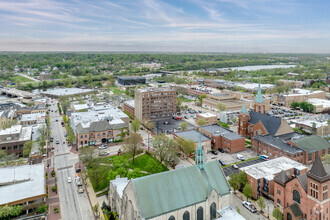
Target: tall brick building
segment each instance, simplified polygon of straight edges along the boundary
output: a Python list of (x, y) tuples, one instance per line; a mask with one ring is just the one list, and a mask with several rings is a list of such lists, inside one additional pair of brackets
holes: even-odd
[(168, 88), (155, 88), (151, 87), (149, 88), (137, 89), (135, 93), (135, 117), (142, 121), (154, 121), (172, 118), (176, 111), (176, 91), (172, 89)]
[(306, 173), (299, 175), (287, 175), (287, 173), (283, 171), (274, 178), (274, 205), (279, 207), (283, 210), (284, 220), (315, 219), (329, 220), (330, 199), (328, 194), (330, 181), (330, 174), (326, 172), (319, 156), (317, 156), (311, 169)]
[(267, 134), (275, 136), (291, 133), (294, 131), (292, 129), (286, 121), (281, 118), (277, 117), (270, 116), (265, 114), (266, 112), (266, 106), (263, 100), (261, 92), (260, 84), (259, 84), (257, 96), (255, 103), (253, 105), (253, 110), (249, 112), (244, 104), (242, 110), (239, 115), (238, 126), (238, 134), (245, 137), (249, 136), (249, 137), (257, 135), (267, 135)]

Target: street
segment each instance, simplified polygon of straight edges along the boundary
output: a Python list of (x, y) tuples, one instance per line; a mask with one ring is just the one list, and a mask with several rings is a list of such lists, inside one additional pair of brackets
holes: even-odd
[[(87, 196), (86, 190), (83, 194), (78, 194), (77, 188), (74, 181), (75, 179), (75, 173), (74, 166), (79, 160), (78, 155), (70, 152), (70, 147), (67, 146), (66, 139), (64, 136), (65, 132), (65, 128), (61, 126), (61, 122), (63, 119), (56, 111), (58, 111), (57, 102), (53, 101), (50, 107), (51, 111), (49, 112), (51, 123), (51, 134), (54, 140), (52, 144), (55, 148), (54, 150), (55, 154), (53, 163), (57, 173), (56, 177), (60, 203), (61, 213), (62, 219), (78, 219), (76, 220), (84, 219), (88, 220), (95, 219)], [(66, 182), (68, 177), (73, 178), (71, 183)], [(59, 141), (59, 144), (56, 144), (56, 141)], [(57, 118), (58, 122), (55, 122)]]
[(251, 212), (246, 208), (242, 205), (242, 200), (239, 198), (234, 194), (232, 196), (232, 205), (237, 208), (239, 208), (240, 212), (241, 215), (248, 220), (261, 220), (268, 219), (261, 215), (260, 212), (254, 213)]

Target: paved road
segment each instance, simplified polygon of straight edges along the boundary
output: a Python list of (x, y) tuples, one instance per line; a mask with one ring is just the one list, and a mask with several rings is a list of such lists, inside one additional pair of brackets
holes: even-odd
[[(240, 168), (255, 164), (265, 161), (259, 158), (258, 159), (247, 161), (236, 165)], [(230, 176), (232, 172), (233, 173), (237, 173), (237, 174), (239, 173), (239, 169), (235, 169), (230, 166), (223, 168), (224, 172), (226, 176)]]
[(268, 219), (266, 218), (258, 212), (257, 213), (253, 213), (246, 209), (242, 204), (242, 200), (235, 195), (233, 195), (232, 198), (232, 205), (237, 208), (239, 208), (240, 212), (240, 213), (245, 219), (250, 220), (261, 220)]
[[(54, 139), (53, 145), (55, 148), (55, 156), (54, 165), (57, 171), (57, 182), (59, 194), (62, 219), (79, 220), (89, 220), (94, 218), (86, 192), (82, 194), (78, 194), (76, 186), (74, 182), (75, 175), (74, 164), (79, 161), (78, 155), (70, 152), (70, 148), (62, 142), (66, 142), (66, 138), (64, 137), (65, 129), (61, 125), (61, 121), (64, 119), (57, 113), (54, 112), (57, 110), (57, 104), (54, 102), (50, 108), (54, 111), (50, 112), (51, 122), (52, 135)], [(72, 183), (67, 183), (67, 177), (72, 177)], [(55, 144), (57, 140), (61, 143)], [(58, 122), (55, 120), (58, 119)]]

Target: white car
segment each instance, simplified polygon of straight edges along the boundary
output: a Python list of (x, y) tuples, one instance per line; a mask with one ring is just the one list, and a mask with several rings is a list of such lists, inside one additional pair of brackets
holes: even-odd
[(256, 207), (249, 202), (245, 201), (243, 201), (242, 204), (243, 206), (253, 213), (257, 212), (257, 211)]
[(103, 146), (99, 146), (99, 149), (106, 149), (106, 146), (102, 145)]
[(241, 160), (242, 161), (246, 160), (245, 159), (243, 155), (239, 154), (237, 154), (237, 159)]
[(68, 183), (71, 183), (72, 182), (72, 178), (70, 177), (67, 178)]

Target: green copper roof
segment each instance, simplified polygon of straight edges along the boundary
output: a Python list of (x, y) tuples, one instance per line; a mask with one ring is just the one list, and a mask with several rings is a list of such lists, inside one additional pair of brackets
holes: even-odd
[(179, 169), (156, 174), (135, 179), (132, 180), (134, 186), (141, 217), (147, 219), (159, 216), (160, 215), (198, 203), (205, 201), (208, 197), (212, 189), (214, 189), (222, 196), (230, 193), (230, 188), (223, 173), (222, 169), (217, 161), (215, 160), (210, 162), (205, 163), (205, 168), (202, 170), (195, 166), (186, 167)]
[(259, 103), (263, 103), (263, 100), (261, 90), (260, 84), (259, 82), (257, 95), (256, 102)]
[(195, 164), (198, 168), (203, 169), (204, 167), (204, 152), (201, 141), (201, 132), (200, 130), (202, 129), (199, 129), (199, 139), (198, 146), (196, 150), (195, 157)]
[(309, 153), (325, 149), (330, 148), (330, 144), (325, 140), (319, 136), (317, 135), (311, 135), (313, 136), (308, 136), (291, 141), (294, 143), (300, 148), (304, 150), (308, 153)]
[(246, 108), (245, 103), (244, 103), (242, 108), (241, 113), (247, 114), (248, 112)]

